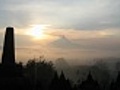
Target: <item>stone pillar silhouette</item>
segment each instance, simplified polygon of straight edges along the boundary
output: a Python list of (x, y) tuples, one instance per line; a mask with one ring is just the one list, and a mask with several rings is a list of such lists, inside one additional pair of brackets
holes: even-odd
[(23, 76), (23, 68), (21, 64), (17, 64), (15, 61), (15, 51), (14, 36), (14, 31), (13, 27), (8, 27), (6, 28), (5, 39), (3, 49), (2, 59), (2, 63), (0, 63), (0, 90), (28, 90), (24, 88), (27, 86), (26, 85), (28, 86), (26, 87), (31, 86), (27, 84), (28, 83), (27, 79)]
[(14, 38), (14, 31), (13, 27), (7, 27), (6, 29), (5, 38), (3, 50), (2, 60), (2, 64), (15, 64), (15, 51)]
[(22, 70), (21, 68), (23, 68), (21, 66), (15, 63), (15, 51), (14, 36), (14, 31), (13, 27), (8, 27), (6, 28), (5, 39), (3, 49), (2, 59), (2, 63), (0, 67), (0, 76), (3, 77), (17, 77), (23, 74), (21, 74)]

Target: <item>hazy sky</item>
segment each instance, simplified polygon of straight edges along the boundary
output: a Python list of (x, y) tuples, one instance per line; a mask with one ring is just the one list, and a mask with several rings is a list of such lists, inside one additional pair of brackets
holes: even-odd
[[(3, 37), (5, 32), (5, 28), (8, 26), (12, 26), (15, 28), (16, 38), (16, 50), (17, 60), (26, 60), (29, 58), (37, 57), (41, 55), (43, 55), (46, 57), (51, 59), (54, 58), (62, 57), (74, 59), (80, 59), (82, 63), (82, 59), (94, 58), (103, 57), (119, 57), (120, 55), (120, 13), (119, 8), (120, 4), (120, 0), (31, 0), (33, 1), (27, 0), (0, 0), (0, 52), (2, 52), (3, 41)], [(43, 32), (42, 33), (39, 38), (35, 39), (35, 35), (32, 34), (39, 31), (39, 30)], [(35, 27), (37, 26), (41, 26), (39, 28)], [(35, 30), (38, 29), (37, 31)]]

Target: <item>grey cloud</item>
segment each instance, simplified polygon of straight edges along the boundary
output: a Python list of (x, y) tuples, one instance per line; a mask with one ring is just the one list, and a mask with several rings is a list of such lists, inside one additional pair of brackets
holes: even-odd
[(28, 25), (31, 19), (31, 18), (28, 14), (30, 13), (26, 11), (27, 12), (23, 11), (18, 11), (14, 12), (6, 10), (1, 10), (0, 19), (1, 19), (0, 22), (1, 23), (0, 27), (12, 26), (23, 27)]
[[(2, 13), (0, 16), (1, 22), (1, 27), (9, 24), (12, 24), (19, 27), (23, 27), (31, 23), (32, 21), (34, 24), (34, 20), (40, 18), (42, 18), (35, 23), (44, 23), (51, 24), (56, 27), (59, 28), (73, 29), (82, 30), (80, 29), (86, 30), (90, 30), (94, 29), (94, 30), (98, 29), (115, 28), (120, 28), (119, 23), (120, 25), (120, 20), (119, 18), (120, 14), (119, 10), (120, 2), (119, 0), (36, 0), (32, 1), (26, 0), (22, 1), (16, 0), (9, 0), (11, 1), (5, 0), (1, 0), (0, 3), (1, 7), (0, 12)], [(13, 10), (13, 11), (11, 10), (12, 8)]]
[(116, 37), (112, 38), (99, 38), (85, 39), (79, 39), (74, 41), (77, 43), (79, 42), (80, 47), (87, 50), (88, 49), (89, 50), (102, 51), (107, 52), (105, 51), (112, 52), (120, 51), (120, 43), (119, 38), (114, 38)]

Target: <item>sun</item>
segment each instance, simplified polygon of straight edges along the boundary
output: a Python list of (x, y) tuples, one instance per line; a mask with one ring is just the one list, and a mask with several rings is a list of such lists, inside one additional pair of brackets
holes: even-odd
[(33, 25), (32, 29), (27, 32), (27, 34), (31, 36), (35, 39), (40, 39), (44, 36), (44, 32), (43, 31), (45, 27), (44, 25)]

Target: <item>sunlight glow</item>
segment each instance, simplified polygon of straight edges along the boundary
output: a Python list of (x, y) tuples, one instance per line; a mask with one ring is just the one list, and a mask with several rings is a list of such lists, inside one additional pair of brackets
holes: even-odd
[(27, 32), (27, 34), (31, 36), (36, 39), (40, 39), (43, 38), (44, 34), (43, 29), (44, 31), (45, 27), (44, 25), (33, 25), (32, 29)]

